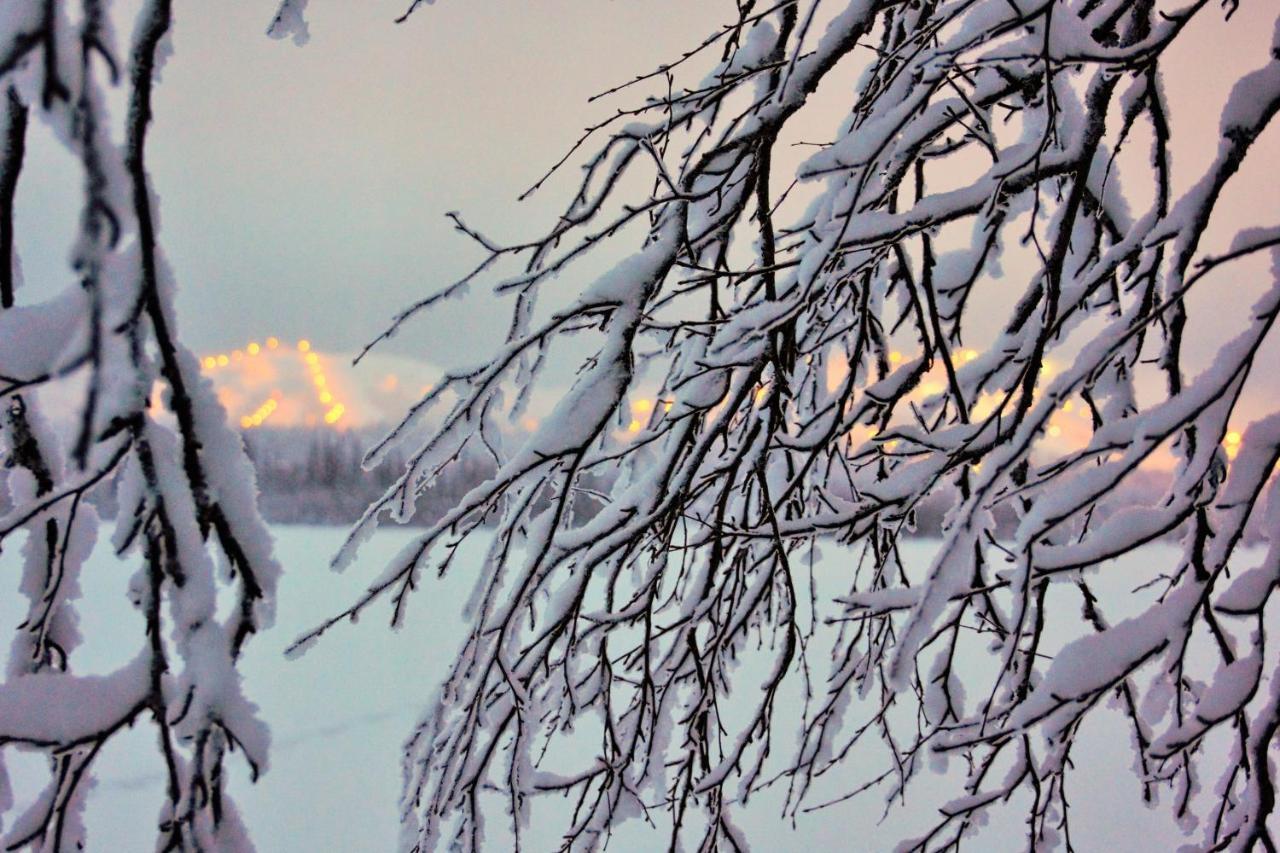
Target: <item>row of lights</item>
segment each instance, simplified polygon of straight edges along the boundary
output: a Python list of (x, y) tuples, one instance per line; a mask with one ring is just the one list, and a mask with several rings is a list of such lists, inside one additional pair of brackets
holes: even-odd
[[(222, 353), (206, 356), (201, 359), (202, 367), (209, 372), (222, 367), (228, 367), (231, 363), (242, 361), (246, 356), (254, 357), (260, 354), (264, 349), (275, 350), (279, 348), (281, 343), (277, 337), (268, 337), (264, 345), (254, 341), (247, 344), (244, 349), (236, 349), (229, 353)], [(311, 347), (306, 339), (298, 341), (297, 345), (299, 350), (304, 352)]]
[[(631, 403), (631, 419), (625, 431), (634, 434), (642, 430), (654, 408), (654, 401), (640, 397)], [(1232, 430), (1226, 433), (1223, 443), (1228, 459), (1236, 459), (1242, 440), (1241, 432)], [(1073, 401), (1067, 400), (1058, 412), (1066, 416), (1074, 412), (1082, 419), (1091, 419), (1092, 415), (1087, 406), (1077, 406)], [(998, 395), (990, 395), (980, 400), (974, 411), (984, 408), (988, 410), (978, 416), (986, 416), (994, 405)], [(975, 349), (963, 349), (956, 354), (962, 363), (968, 363), (977, 359), (979, 354)], [(1063, 434), (1063, 425), (1051, 422), (1045, 431), (1049, 438), (1060, 438)], [(754, 393), (754, 402), (759, 406), (764, 400), (768, 391), (768, 385), (760, 385)], [(888, 440), (881, 445), (884, 452), (893, 453), (900, 444), (899, 440)], [(1039, 371), (1046, 379), (1054, 373), (1052, 364), (1044, 363)], [(892, 351), (888, 357), (891, 362), (897, 364), (904, 358), (899, 351)], [(936, 393), (941, 390), (941, 385), (931, 389), (927, 384), (921, 388), (926, 393)], [(674, 407), (672, 401), (659, 401), (666, 413)], [(531, 430), (537, 427), (536, 419), (528, 418), (524, 425)], [(980, 464), (972, 466), (976, 473), (981, 469)], [(1276, 470), (1280, 470), (1279, 462)]]
[[(319, 404), (326, 410), (323, 418), (326, 424), (334, 425), (344, 417), (347, 407), (336, 399), (328, 386), (328, 381), (320, 362), (320, 356), (313, 351), (309, 340), (301, 339), (296, 342), (296, 350), (307, 367)], [(207, 371), (214, 371), (249, 358), (254, 358), (265, 351), (276, 350), (281, 347), (281, 341), (274, 336), (266, 338), (264, 343), (251, 341), (242, 349), (206, 356), (201, 359), (201, 365)], [(278, 409), (280, 393), (277, 391), (251, 414), (240, 417), (241, 428), (248, 429), (259, 426)]]
[[(336, 424), (346, 413), (345, 405), (336, 401), (327, 384), (327, 379), (320, 364), (320, 358), (306, 338), (297, 341), (296, 347), (307, 366), (317, 393), (317, 401), (326, 409), (324, 419), (327, 424)], [(247, 357), (255, 357), (265, 350), (277, 350), (280, 346), (280, 340), (273, 336), (265, 339), (265, 346), (255, 341), (249, 342), (244, 349), (204, 357), (201, 365), (207, 370), (215, 370)], [(278, 409), (278, 391), (249, 415), (240, 418), (241, 427), (246, 429), (259, 426)], [(628, 433), (636, 433), (641, 430), (647, 417), (653, 410), (654, 402), (641, 397), (632, 403), (632, 417), (627, 428)], [(1223, 444), (1229, 459), (1234, 459), (1238, 454), (1242, 438), (1240, 432), (1232, 430), (1226, 434)], [(979, 353), (973, 349), (964, 349), (957, 354), (964, 364), (977, 360)], [(755, 401), (758, 406), (767, 395), (767, 386), (762, 386), (755, 391)], [(1062, 434), (1062, 427), (1052, 423), (1046, 431), (1049, 436), (1055, 438)], [(889, 358), (891, 363), (898, 364), (903, 360), (902, 352), (890, 351)], [(1060, 411), (1070, 413), (1074, 407), (1073, 402), (1067, 401)], [(669, 412), (674, 404), (670, 401), (662, 401), (664, 412)], [(883, 446), (891, 453), (897, 442), (892, 440)], [(1082, 407), (1078, 414), (1083, 418), (1091, 417), (1087, 409)], [(1040, 370), (1046, 376), (1053, 371), (1046, 363)]]
[(274, 396), (261, 405), (250, 415), (240, 417), (240, 424), (243, 429), (247, 429), (259, 426), (277, 410), (278, 406), (278, 399)]
[(310, 351), (309, 342), (301, 341), (299, 347), (310, 374), (317, 396), (317, 400), (326, 410), (323, 421), (328, 424), (335, 424), (342, 418), (345, 412), (345, 406), (341, 403), (336, 401), (327, 384), (327, 379), (320, 364), (320, 358), (317, 353)]
[[(1243, 437), (1239, 431), (1231, 430), (1224, 435), (1223, 444), (1228, 459), (1234, 460), (1238, 454)], [(979, 400), (974, 412), (980, 417), (985, 417), (993, 407), (995, 396)], [(958, 362), (966, 364), (972, 362), (980, 356), (975, 349), (963, 349), (956, 353)], [(1045, 431), (1050, 438), (1062, 437), (1063, 426), (1051, 422)], [(927, 394), (938, 393), (942, 387), (936, 383), (925, 383), (921, 389)], [(1050, 363), (1044, 362), (1040, 369), (1040, 376), (1047, 378), (1053, 375), (1054, 369)], [(897, 350), (889, 352), (889, 362), (896, 365), (903, 361), (904, 355)], [(1069, 414), (1077, 408), (1072, 401), (1066, 401), (1059, 411), (1064, 414)], [(1087, 406), (1081, 406), (1078, 410), (1078, 416), (1083, 419), (1091, 419), (1092, 415)], [(892, 452), (900, 442), (891, 439), (882, 445), (885, 451)], [(765, 395), (766, 389), (763, 385), (756, 393), (756, 401), (758, 405)], [(1280, 462), (1276, 468), (1280, 471)]]

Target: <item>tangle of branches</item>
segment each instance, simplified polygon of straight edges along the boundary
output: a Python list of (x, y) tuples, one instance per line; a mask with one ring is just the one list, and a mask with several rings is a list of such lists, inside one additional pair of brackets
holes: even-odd
[[(84, 848), (83, 805), (96, 762), (111, 739), (134, 725), (153, 726), (165, 780), (165, 799), (157, 809), (157, 850), (250, 850), (238, 813), (223, 791), (227, 753), (241, 751), (254, 777), (265, 766), (268, 734), (240, 687), (236, 664), (247, 638), (271, 623), (277, 569), (267, 532), (256, 512), (253, 472), (196, 360), (177, 338), (170, 274), (157, 241), (156, 208), (144, 163), (153, 84), (171, 18), (170, 0), (146, 0), (127, 51), (119, 48), (104, 2), (33, 1), (6, 5), (0, 15), (0, 85), (5, 103), (0, 129), (0, 395), (4, 406), (2, 437), (8, 501), (0, 523), (0, 543), (25, 530), (20, 588), (31, 604), (14, 638), (0, 695), (0, 746), (47, 754), (50, 780), (42, 794), (4, 830), (2, 848), (59, 851)], [(15, 200), (27, 146), (39, 121), (71, 152), (80, 166), (81, 211), (66, 282), (27, 282), (34, 295), (25, 301), (15, 248)], [(137, 569), (126, 590), (146, 622), (134, 660), (112, 673), (77, 673), (79, 575), (98, 533), (95, 495), (111, 489), (118, 509), (109, 547)], [(107, 94), (120, 87), (128, 92), (123, 144), (114, 139)], [(75, 423), (41, 407), (44, 392), (81, 399)], [(14, 805), (7, 778), (0, 764), (0, 816)]]
[[(1068, 781), (1100, 758), (1077, 746), (1086, 719), (1118, 711), (1133, 751), (1134, 787), (1146, 801), (1171, 791), (1171, 809), (1206, 850), (1272, 849), (1273, 763), (1280, 694), (1264, 613), (1280, 575), (1276, 486), (1280, 412), (1234, 434), (1229, 428), (1280, 308), (1280, 278), (1257, 280), (1257, 300), (1205, 370), (1185, 366), (1188, 296), (1277, 251), (1280, 228), (1247, 229), (1216, 256), (1200, 246), (1227, 185), (1280, 107), (1280, 34), (1221, 107), (1217, 148), (1188, 186), (1174, 185), (1168, 160), (1175, 145), (1161, 65), (1195, 18), (1234, 11), (1203, 0), (850, 0), (834, 8), (815, 0), (739, 1), (737, 19), (667, 65), (604, 94), (617, 99), (650, 84), (660, 91), (588, 131), (561, 164), (582, 161), (584, 173), (553, 227), (533, 241), (503, 246), (457, 216), (454, 224), (485, 253), (474, 273), (404, 311), (387, 332), (483, 280), (513, 306), (506, 342), (482, 365), (449, 373), (368, 456), (375, 465), (390, 445), (417, 442), (404, 476), (360, 521), (335, 563), (345, 566), (381, 519), (402, 519), (467, 446), (492, 454), (498, 470), (393, 561), (355, 604), (297, 642), (300, 651), (335, 624), (388, 597), (397, 623), (424, 574), (448, 571), (466, 537), (489, 541), (481, 563), (455, 567), (478, 578), (455, 664), (405, 747), (405, 849), (481, 849), (487, 817), (520, 843), (531, 818), (560, 821), (564, 850), (602, 847), (628, 817), (647, 821), (677, 849), (740, 849), (734, 812), (763, 791), (780, 794), (786, 818), (876, 790), (890, 804), (905, 800), (934, 759), (958, 759), (949, 799), (902, 849), (954, 850), (995, 811), (1022, 808), (1026, 848), (1073, 847)], [(528, 440), (512, 448), (503, 426), (549, 385), (542, 369), (553, 345), (584, 355), (575, 382)], [(805, 104), (826, 81), (850, 94), (837, 134), (780, 175)], [(932, 557), (905, 541), (922, 509), (946, 506)], [(1148, 502), (1124, 498), (1126, 485), (1161, 463), (1172, 472)], [(584, 257), (615, 257), (630, 253), (593, 281), (574, 278)], [(1181, 556), (1133, 562), (1140, 548), (1175, 536)], [(1239, 547), (1250, 519), (1272, 537), (1262, 556)], [(1083, 437), (1056, 441), (1054, 417), (1074, 409)]]

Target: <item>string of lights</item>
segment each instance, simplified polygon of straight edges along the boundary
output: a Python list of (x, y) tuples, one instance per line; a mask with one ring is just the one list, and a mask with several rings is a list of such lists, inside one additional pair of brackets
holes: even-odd
[[(314, 350), (309, 339), (300, 339), (291, 347), (272, 335), (262, 342), (250, 341), (242, 348), (206, 355), (201, 358), (201, 367), (209, 375), (266, 354), (282, 350), (296, 354), (306, 372), (324, 423), (331, 426), (338, 426), (347, 414), (347, 406), (336, 398), (325, 370), (324, 357)], [(1046, 433), (1050, 439), (1070, 440), (1082, 430), (1068, 421), (1065, 416), (1074, 414), (1082, 421), (1089, 421), (1091, 417), (1088, 407), (1067, 401), (1047, 426)], [(263, 426), (281, 406), (282, 392), (277, 388), (258, 406), (238, 419), (240, 427), (247, 430)], [(627, 433), (638, 433), (646, 427), (654, 411), (655, 401), (641, 398), (631, 403), (631, 418), (625, 429)], [(972, 416), (986, 418), (1000, 402), (996, 395), (984, 395), (974, 402)], [(1224, 436), (1223, 445), (1228, 459), (1235, 459), (1243, 437), (1238, 430), (1231, 430)], [(926, 397), (944, 390), (937, 380), (926, 379), (918, 391)], [(956, 352), (957, 362), (966, 364), (979, 358), (978, 350), (964, 349)], [(763, 404), (769, 388), (762, 385), (754, 392), (757, 405)], [(882, 452), (892, 453), (897, 449), (898, 441), (888, 441), (881, 445)], [(894, 364), (902, 363), (904, 355), (896, 350), (889, 353), (889, 361)], [(1040, 372), (1046, 378), (1054, 373), (1053, 364), (1045, 363)], [(659, 400), (663, 413), (670, 412), (671, 402)], [(537, 428), (536, 419), (526, 419), (525, 428)]]
[[(323, 366), (323, 357), (313, 349), (310, 340), (300, 338), (292, 348), (301, 362), (309, 377), (317, 402), (324, 410), (323, 419), (327, 425), (339, 425), (347, 411), (346, 405), (336, 399)], [(251, 341), (242, 348), (203, 356), (200, 361), (204, 373), (211, 374), (272, 352), (281, 350), (283, 344), (278, 337), (266, 337), (265, 342)], [(242, 429), (248, 430), (262, 425), (277, 411), (282, 394), (278, 389), (272, 392), (271, 396), (251, 412), (240, 417), (239, 422)]]

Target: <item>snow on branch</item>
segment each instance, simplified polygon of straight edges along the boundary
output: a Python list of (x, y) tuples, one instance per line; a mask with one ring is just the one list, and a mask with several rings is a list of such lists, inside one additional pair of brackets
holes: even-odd
[[(396, 623), (427, 570), (450, 571), (461, 538), (493, 535), (482, 562), (455, 665), (406, 745), (404, 848), (481, 850), (487, 820), (506, 821), (518, 842), (533, 814), (559, 816), (565, 849), (596, 849), (629, 817), (648, 821), (678, 849), (742, 849), (734, 810), (761, 791), (781, 792), (788, 818), (878, 790), (891, 805), (905, 799), (927, 768), (958, 754), (968, 767), (937, 819), (902, 849), (951, 850), (997, 810), (1022, 809), (1030, 848), (1071, 842), (1067, 771), (1093, 764), (1076, 739), (1083, 720), (1112, 705), (1131, 733), (1136, 788), (1148, 802), (1167, 787), (1187, 828), (1198, 819), (1204, 849), (1268, 848), (1277, 703), (1265, 617), (1277, 584), (1275, 416), (1245, 428), (1240, 419), (1280, 306), (1276, 272), (1250, 282), (1256, 301), (1207, 369), (1189, 377), (1183, 350), (1192, 295), (1222, 287), (1222, 272), (1278, 250), (1274, 227), (1252, 228), (1216, 257), (1199, 246), (1228, 184), (1280, 107), (1280, 42), (1223, 104), (1218, 151), (1189, 186), (1174, 185), (1168, 164), (1182, 137), (1168, 117), (1161, 64), (1217, 4), (972, 0), (909, 3), (851, 0), (834, 9), (815, 2), (739, 3), (739, 16), (670, 62), (604, 94), (636, 99), (587, 131), (552, 172), (580, 162), (583, 177), (545, 234), (504, 246), (454, 216), (454, 224), (487, 253), (475, 270), (398, 315), (387, 335), (440, 302), (486, 283), (511, 305), (510, 335), (488, 363), (451, 374), (375, 451), (416, 438), (429, 408), (441, 411), (400, 480), (366, 515), (337, 560), (345, 566), (382, 519), (403, 519), (470, 440), (485, 443), (547, 379), (539, 371), (551, 347), (581, 354), (579, 377), (556, 411), (448, 515), (390, 563), (358, 602), (299, 641), (298, 652), (340, 620), (389, 597)], [(845, 117), (827, 144), (797, 137), (811, 94), (857, 70)], [(1211, 803), (1195, 796), (1215, 732), (1234, 744)], [(1153, 566), (1133, 556), (1154, 540), (1178, 538), (1182, 555)], [(908, 541), (927, 516), (941, 541), (930, 559)], [(601, 278), (580, 277), (583, 257), (625, 257)], [(1126, 593), (1116, 593), (1119, 565), (1143, 566)], [(1258, 566), (1240, 545), (1250, 535), (1270, 548)]]
[[(0, 183), (0, 327), (5, 330), (0, 362), (7, 500), (0, 541), (25, 534), (19, 590), (29, 601), (27, 616), (15, 633), (0, 694), (0, 744), (23, 744), (47, 754), (48, 786), (8, 830), (5, 849), (80, 850), (87, 841), (80, 814), (103, 746), (122, 729), (143, 720), (154, 727), (165, 770), (165, 796), (156, 825), (159, 850), (249, 849), (249, 842), (223, 787), (225, 756), (239, 749), (254, 776), (266, 767), (269, 734), (242, 691), (235, 665), (247, 638), (271, 624), (277, 573), (270, 537), (256, 511), (252, 470), (219, 402), (178, 336), (171, 277), (159, 244), (156, 203), (145, 165), (153, 86), (171, 20), (170, 0), (144, 2), (127, 52), (118, 51), (104, 4), (49, 1), (28, 15), (6, 13), (0, 40), (0, 82), (6, 96)], [(51, 127), (81, 168), (82, 208), (65, 283), (40, 288), (56, 295), (44, 301), (25, 300), (13, 235), (26, 225), (14, 217), (14, 192), (23, 175), (28, 127), (33, 112)], [(79, 576), (98, 536), (100, 499), (111, 489), (118, 509), (113, 536), (104, 544), (137, 569), (129, 591), (146, 624), (135, 661), (107, 677), (76, 674), (76, 647), (97, 638), (81, 636), (73, 603), (80, 595)], [(108, 99), (113, 88), (124, 88), (128, 101), (123, 145), (112, 139)], [(40, 407), (45, 390), (82, 395), (71, 422)], [(225, 620), (216, 613), (220, 589), (237, 603)]]

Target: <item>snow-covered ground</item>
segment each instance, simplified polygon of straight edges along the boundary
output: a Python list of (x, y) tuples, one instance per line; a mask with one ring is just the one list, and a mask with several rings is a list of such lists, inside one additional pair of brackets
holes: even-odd
[[(367, 578), (413, 534), (396, 529), (377, 533), (348, 574), (335, 576), (326, 565), (344, 533), (340, 528), (276, 527), (278, 555), (285, 566), (276, 627), (250, 642), (243, 665), (248, 696), (258, 703), (274, 734), (270, 770), (252, 787), (237, 756), (232, 758), (232, 792), (260, 851), (392, 851), (397, 840), (400, 743), (446, 670), (460, 638), (460, 607), (472, 580), (462, 553), (450, 577), (429, 582), (415, 595), (405, 629), (393, 634), (374, 617), (335, 630), (299, 660), (286, 660), (281, 651), (296, 635), (349, 602)], [(1081, 733), (1082, 745), (1090, 746), (1091, 774), (1072, 776), (1073, 838), (1077, 850), (1174, 849), (1185, 840), (1167, 815), (1168, 795), (1154, 811), (1141, 807), (1127, 735), (1114, 712), (1105, 711)], [(923, 779), (909, 790), (910, 802), (880, 823), (883, 803), (876, 793), (802, 818), (794, 829), (778, 817), (779, 797), (763, 795), (736, 817), (749, 839), (765, 850), (881, 850), (922, 829), (938, 799), (955, 793), (941, 776)], [(155, 837), (153, 820), (162, 799), (162, 778), (152, 727), (141, 725), (111, 742), (97, 762), (97, 782), (87, 801), (90, 851), (140, 851), (150, 849)], [(129, 607), (123, 591), (134, 568), (118, 563), (100, 546), (84, 570), (80, 606), (85, 643), (72, 657), (78, 672), (106, 672), (131, 660), (143, 640), (140, 617)], [(43, 758), (4, 750), (20, 807), (34, 795), (44, 776)], [(1016, 816), (988, 826), (973, 848), (991, 851), (1024, 849), (1023, 829)], [(1132, 570), (1150, 571), (1137, 563), (1177, 559), (1173, 546), (1158, 543), (1114, 566), (1113, 583), (1128, 589)], [(626, 851), (666, 845), (634, 820), (617, 835), (613, 849)], [(554, 848), (557, 827), (535, 825), (526, 840), (534, 850)], [(20, 601), (12, 594), (0, 601), (0, 624), (12, 626), (21, 618)], [(0, 577), (15, 577), (17, 547), (0, 556)], [(494, 850), (506, 848), (499, 815), (488, 824)], [(906, 558), (927, 559), (933, 542), (910, 542)]]

